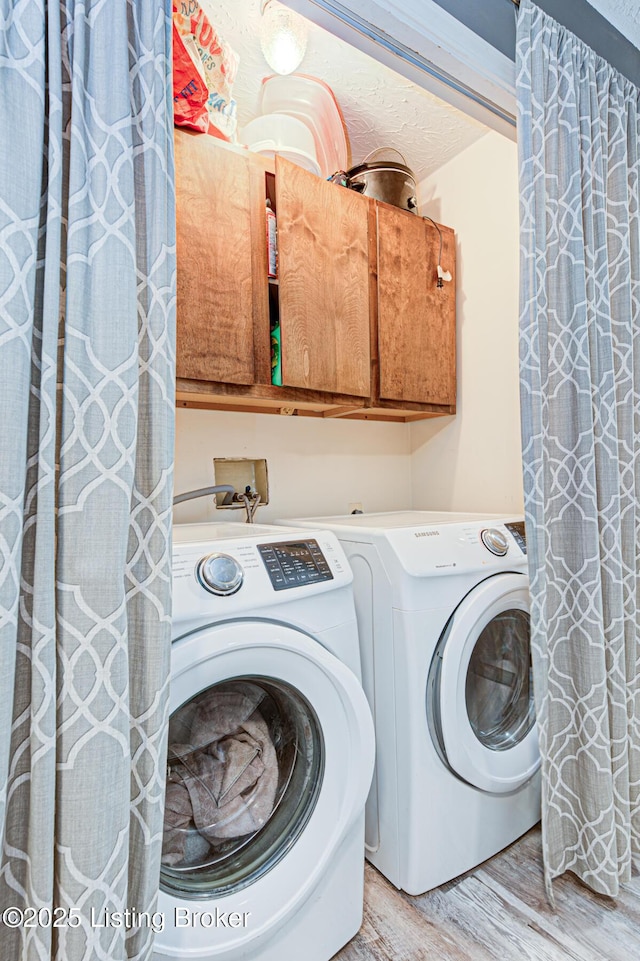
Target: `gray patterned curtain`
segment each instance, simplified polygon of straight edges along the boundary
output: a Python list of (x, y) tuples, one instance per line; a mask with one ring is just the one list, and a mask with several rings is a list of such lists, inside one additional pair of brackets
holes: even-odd
[(532, 641), (543, 775), (543, 840), (547, 883), (569, 869), (597, 892), (616, 896), (620, 882), (629, 879), (632, 853), (640, 854), (640, 646), (639, 642), (640, 464), (640, 232), (639, 197), (640, 90), (528, 0), (522, 0), (518, 25), (517, 56), (521, 214), (521, 394), (526, 517), (532, 596)]
[(152, 911), (157, 889), (161, 841), (170, 633), (170, 526), (173, 444), (175, 253), (170, 52), (171, 4), (149, 0), (0, 0), (0, 840), (0, 956), (3, 961), (151, 958), (152, 928), (144, 922), (128, 929), (103, 922), (116, 911)]

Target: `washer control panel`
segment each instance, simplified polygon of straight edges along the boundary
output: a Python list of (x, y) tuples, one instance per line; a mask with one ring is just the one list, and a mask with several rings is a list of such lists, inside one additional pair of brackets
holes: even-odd
[(258, 544), (258, 550), (269, 576), (274, 590), (278, 591), (333, 579), (333, 574), (321, 549), (315, 539)]

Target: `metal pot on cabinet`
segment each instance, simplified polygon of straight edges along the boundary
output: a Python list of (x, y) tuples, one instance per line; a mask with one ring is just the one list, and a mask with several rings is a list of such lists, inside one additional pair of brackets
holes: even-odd
[[(416, 186), (414, 173), (406, 164), (404, 156), (394, 147), (382, 147), (373, 151), (365, 157), (364, 161), (346, 171), (340, 171), (333, 175), (331, 180), (367, 196), (411, 212), (417, 212)], [(372, 160), (373, 156), (384, 151), (393, 151), (402, 159), (402, 163), (386, 160)]]

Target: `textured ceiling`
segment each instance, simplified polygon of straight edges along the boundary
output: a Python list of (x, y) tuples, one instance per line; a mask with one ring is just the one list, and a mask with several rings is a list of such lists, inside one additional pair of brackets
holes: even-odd
[[(319, 78), (330, 86), (342, 111), (351, 147), (350, 164), (358, 163), (374, 148), (392, 145), (400, 150), (419, 181), (445, 163), (487, 132), (484, 126), (310, 22), (307, 53), (297, 71)], [(238, 105), (238, 118), (240, 129), (257, 115), (261, 82), (271, 71), (260, 50), (259, 37), (261, 0), (207, 0), (219, 32), (239, 53), (240, 65), (233, 93)], [(634, 44), (640, 47), (640, 0), (588, 0), (591, 4)]]
[[(330, 86), (342, 111), (351, 147), (351, 164), (359, 163), (374, 148), (391, 145), (400, 150), (419, 181), (476, 141), (486, 132), (487, 128), (441, 101), (366, 55), (313, 24), (309, 24), (309, 40), (306, 55), (297, 72), (319, 78)], [(240, 128), (257, 115), (261, 80), (271, 72), (262, 55), (259, 42), (260, 0), (209, 0), (208, 5), (220, 33), (239, 54), (240, 65), (233, 91), (237, 103)]]
[(640, 0), (588, 0), (591, 6), (612, 23), (617, 30), (633, 43), (636, 47), (640, 48)]

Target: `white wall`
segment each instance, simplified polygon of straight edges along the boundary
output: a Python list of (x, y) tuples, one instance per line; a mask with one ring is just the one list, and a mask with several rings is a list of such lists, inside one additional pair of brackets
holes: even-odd
[[(213, 484), (213, 457), (236, 457), (267, 458), (271, 502), (259, 508), (254, 521), (268, 523), (284, 516), (347, 513), (350, 502), (361, 502), (366, 511), (405, 509), (411, 507), (411, 474), (410, 427), (406, 424), (336, 420), (304, 417), (181, 409), (176, 414), (176, 453), (174, 490), (178, 493)], [(174, 518), (176, 522), (208, 520), (244, 522), (244, 511), (215, 510), (209, 498), (201, 498), (175, 507)]]
[(412, 500), (414, 509), (460, 510), (514, 513), (523, 511), (518, 371), (518, 197), (516, 145), (495, 132), (490, 132), (420, 184), (419, 195), (424, 214), (455, 228), (457, 243), (457, 415), (411, 424), (412, 476)]

